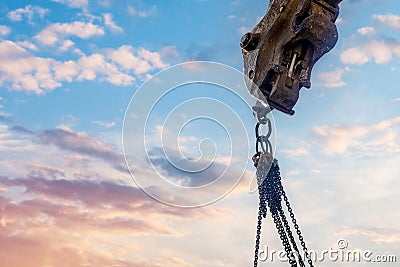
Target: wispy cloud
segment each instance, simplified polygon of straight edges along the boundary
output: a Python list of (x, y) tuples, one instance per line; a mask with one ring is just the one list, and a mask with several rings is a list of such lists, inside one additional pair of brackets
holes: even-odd
[(113, 121), (111, 122), (101, 121), (95, 120), (90, 122), (99, 126), (107, 128), (111, 128), (115, 126), (117, 124)]
[(139, 10), (132, 6), (128, 6), (127, 10), (129, 15), (137, 17), (140, 17), (145, 18), (155, 14), (157, 11), (157, 6), (153, 5), (150, 9), (146, 10)]
[(317, 83), (318, 86), (328, 88), (336, 88), (345, 86), (346, 84), (342, 77), (345, 72), (350, 70), (347, 66), (347, 68), (340, 69), (342, 68), (337, 68), (333, 71), (329, 72), (321, 73), (318, 74), (319, 81)]
[(11, 30), (10, 27), (4, 25), (0, 25), (0, 34), (1, 36), (5, 36), (9, 34)]
[(115, 152), (115, 149), (101, 141), (89, 136), (84, 133), (80, 132), (75, 132), (71, 130), (68, 130), (56, 128), (57, 129), (52, 129), (46, 130), (39, 134), (39, 138), (41, 143), (45, 144), (54, 145), (62, 149), (102, 159), (114, 166), (118, 169), (122, 171), (126, 171), (122, 153)]
[(400, 151), (398, 130), (394, 130), (400, 128), (400, 117), (382, 121), (376, 124), (365, 126), (358, 125), (342, 126), (326, 126), (328, 125), (314, 127), (313, 131), (315, 135), (321, 139), (320, 145), (326, 154), (331, 155), (346, 153), (353, 151), (357, 152), (361, 156), (369, 156), (375, 153), (396, 153)]
[(57, 2), (58, 2), (66, 5), (72, 8), (86, 8), (88, 5), (88, 0), (52, 0), (50, 1)]
[(400, 29), (400, 15), (397, 15), (389, 13), (389, 14), (382, 15), (380, 14), (373, 15), (373, 19), (385, 25), (396, 29)]
[(356, 31), (362, 35), (371, 35), (375, 33), (376, 31), (374, 27), (367, 26), (365, 27), (360, 28)]
[(36, 35), (34, 38), (42, 44), (47, 45), (54, 45), (65, 38), (70, 36), (74, 36), (78, 37), (82, 39), (88, 39), (95, 36), (102, 36), (105, 34), (103, 29), (99, 26), (89, 22), (75, 21), (71, 23), (55, 23), (48, 26)]
[(19, 125), (14, 125), (16, 126), (11, 126), (9, 129), (13, 131), (19, 132), (20, 133), (27, 134), (31, 135), (35, 133), (34, 132), (24, 127)]
[[(3, 176), (0, 182), (5, 193), (7, 188), (18, 187), (26, 188), (25, 195), (29, 196), (18, 203), (0, 194), (0, 208), (2, 212), (0, 219), (0, 256), (4, 265), (11, 266), (32, 266), (37, 267), (49, 264), (62, 267), (87, 265), (92, 266), (152, 266), (160, 266), (148, 262), (129, 259), (118, 252), (125, 246), (121, 244), (117, 247), (108, 242), (110, 237), (129, 236), (132, 241), (137, 236), (161, 235), (166, 236), (178, 236), (182, 234), (162, 223), (160, 219), (154, 219), (168, 216), (171, 220), (201, 213), (197, 211), (189, 212), (178, 211), (174, 213), (171, 209), (165, 209), (163, 205), (150, 199), (137, 188), (105, 182), (99, 183), (84, 181), (49, 180), (38, 177), (33, 177), (17, 179), (9, 179)], [(135, 254), (138, 248), (130, 245), (124, 248)], [(98, 243), (102, 243), (104, 248), (99, 250)], [(22, 252), (25, 256), (20, 258)]]
[(307, 148), (303, 147), (299, 147), (295, 149), (283, 149), (282, 152), (287, 155), (291, 157), (299, 157), (306, 156), (310, 155), (310, 151)]
[(342, 230), (340, 234), (343, 236), (364, 236), (371, 239), (376, 243), (380, 244), (385, 243), (391, 244), (396, 243), (400, 243), (400, 233), (398, 230), (394, 229), (371, 228), (364, 227), (347, 227)]
[(7, 17), (12, 21), (16, 22), (17, 21), (21, 21), (25, 18), (27, 18), (30, 23), (34, 17), (34, 16), (38, 15), (42, 20), (48, 11), (50, 10), (37, 6), (28, 5), (23, 8), (19, 8), (15, 10), (11, 11), (7, 13)]
[(123, 29), (116, 24), (113, 20), (113, 15), (109, 13), (104, 13), (106, 14), (103, 14), (104, 25), (112, 31), (115, 32), (123, 32)]

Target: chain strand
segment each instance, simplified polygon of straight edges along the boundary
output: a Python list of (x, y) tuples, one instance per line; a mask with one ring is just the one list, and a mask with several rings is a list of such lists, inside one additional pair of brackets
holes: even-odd
[(265, 159), (260, 159), (266, 155), (261, 153), (256, 163), (262, 163), (257, 166), (257, 174), (259, 194), (259, 204), (257, 228), (254, 263), (254, 267), (258, 267), (258, 256), (260, 243), (262, 219), (267, 217), (267, 208), (269, 209), (280, 239), (287, 255), (289, 263), (291, 267), (306, 267), (305, 263), (301, 255), (285, 213), (282, 206), (282, 200), (284, 201), (290, 217), (304, 253), (304, 256), (310, 267), (314, 267), (303, 237), (287, 196), (282, 186), (280, 172), (278, 164), (275, 161), (267, 173), (265, 167)]

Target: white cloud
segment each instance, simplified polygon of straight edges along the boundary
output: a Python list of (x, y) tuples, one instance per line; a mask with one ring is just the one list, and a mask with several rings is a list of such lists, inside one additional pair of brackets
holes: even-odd
[(390, 40), (371, 40), (365, 44), (345, 50), (340, 57), (341, 61), (345, 64), (353, 64), (362, 65), (372, 60), (377, 64), (383, 64), (387, 63), (392, 60), (394, 56), (400, 57), (400, 41)]
[(138, 75), (148, 72), (157, 68), (165, 68), (167, 65), (162, 62), (160, 54), (156, 52), (151, 52), (143, 48), (136, 50), (132, 47), (127, 45), (123, 45), (117, 50), (110, 51), (107, 56), (114, 62), (121, 66), (123, 69), (132, 71)]
[(148, 17), (155, 14), (157, 12), (157, 8), (154, 4), (149, 10), (140, 10), (140, 11), (136, 9), (132, 6), (128, 6), (128, 14), (132, 16), (142, 17), (143, 18)]
[(242, 26), (238, 29), (238, 33), (242, 35), (243, 35), (248, 32), (250, 31), (248, 27)]
[(107, 7), (107, 8), (111, 7), (111, 6), (113, 2), (113, 0), (99, 0), (97, 1), (100, 6)]
[(329, 155), (341, 154), (350, 152), (352, 149), (364, 155), (368, 155), (379, 152), (390, 153), (395, 153), (400, 152), (399, 138), (398, 131), (393, 129), (398, 129), (400, 126), (400, 116), (392, 119), (382, 121), (376, 124), (368, 126), (353, 125), (347, 126), (326, 126), (328, 125), (314, 127), (313, 131), (322, 141), (320, 144), (324, 152)]
[(379, 228), (352, 227), (346, 227), (341, 231), (341, 235), (344, 236), (365, 236), (371, 239), (375, 242), (379, 244), (384, 243), (400, 243), (400, 233), (392, 228), (391, 230)]
[(5, 36), (9, 34), (10, 33), (10, 29), (9, 27), (4, 25), (0, 25), (0, 34), (1, 36)]
[(134, 80), (133, 77), (120, 71), (117, 66), (113, 64), (106, 61), (104, 55), (98, 54), (93, 54), (89, 56), (83, 56), (75, 63), (75, 67), (78, 71), (76, 79), (79, 81), (88, 80), (93, 80), (100, 77), (100, 80), (105, 80), (115, 85), (131, 85)]
[(56, 63), (54, 67), (54, 71), (55, 79), (63, 81), (72, 82), (74, 77), (76, 76), (79, 71), (76, 65), (76, 62), (71, 60), (70, 61), (60, 62)]
[(2, 73), (0, 80), (0, 85), (8, 81), (12, 83), (11, 87), (15, 90), (20, 90), (31, 91), (37, 93), (41, 93), (40, 85), (53, 89), (58, 84), (50, 82), (47, 78), (50, 76), (48, 67), (52, 59), (37, 58), (31, 57), (25, 49), (10, 41), (5, 41), (0, 43), (0, 73)]
[(29, 22), (31, 22), (34, 16), (37, 15), (42, 19), (46, 14), (49, 10), (38, 6), (37, 6), (28, 5), (23, 8), (19, 8), (15, 10), (11, 11), (7, 13), (7, 17), (12, 21), (22, 21), (25, 16), (27, 18)]
[(345, 64), (353, 64), (362, 65), (368, 62), (369, 60), (368, 56), (363, 52), (361, 48), (352, 48), (348, 49), (343, 52), (342, 53), (340, 57), (341, 61)]
[(287, 178), (299, 175), (300, 174), (302, 173), (298, 170), (290, 170), (285, 173), (285, 177)]
[[(146, 77), (149, 71), (163, 68), (167, 66), (161, 59), (160, 53), (156, 52), (152, 52), (142, 48), (137, 49), (129, 46), (122, 46), (116, 50), (109, 49), (105, 54), (97, 53), (89, 55), (82, 55), (76, 60), (58, 61), (51, 58), (47, 58), (35, 57), (22, 47), (15, 43), (10, 41), (4, 41), (0, 43), (0, 85), (5, 85), (9, 90), (28, 91), (38, 94), (42, 94), (47, 90), (52, 90), (61, 86), (63, 82), (83, 81), (87, 80), (91, 81), (95, 80), (106, 81), (114, 85), (121, 86), (132, 85), (135, 79), (132, 74), (140, 75), (141, 78)], [(66, 49), (72, 46), (73, 42), (67, 40), (63, 47)]]
[(318, 76), (320, 81), (318, 83), (319, 86), (329, 88), (336, 88), (341, 87), (346, 85), (346, 84), (342, 79), (342, 75), (343, 75), (345, 71), (349, 71), (349, 68), (345, 68), (343, 69), (337, 68), (337, 69), (331, 72), (320, 73)]
[(151, 64), (153, 69), (156, 68), (161, 69), (166, 67), (167, 65), (163, 63), (160, 54), (157, 52), (152, 52), (143, 48), (140, 48), (138, 52), (138, 55), (142, 58), (147, 61)]
[(111, 128), (115, 126), (117, 124), (114, 121), (110, 122), (108, 122), (95, 120), (90, 122), (99, 126), (107, 128)]
[(164, 46), (159, 52), (162, 58), (167, 60), (169, 62), (175, 62), (179, 61), (179, 52), (176, 46)]
[(367, 27), (363, 27), (359, 29), (358, 28), (358, 33), (360, 33), (362, 35), (370, 35), (375, 33), (376, 32), (374, 27), (373, 27), (365, 26)]
[(86, 8), (88, 5), (88, 0), (52, 0), (50, 1), (57, 2), (58, 2), (66, 5), (73, 8)]
[(283, 149), (282, 152), (287, 155), (291, 157), (307, 156), (311, 154), (310, 153), (309, 150), (304, 147), (298, 147), (300, 148), (292, 149)]
[(37, 46), (34, 44), (28, 41), (20, 41), (15, 43), (22, 48), (24, 48), (34, 51), (38, 50)]
[(58, 23), (52, 24), (47, 27), (35, 36), (36, 40), (45, 45), (54, 45), (59, 41), (69, 36), (76, 36), (82, 39), (88, 39), (95, 36), (102, 36), (105, 34), (103, 29), (97, 25), (93, 24), (90, 22), (87, 23), (85, 22), (76, 21), (71, 23)]
[(381, 64), (389, 62), (392, 59), (395, 47), (395, 46), (399, 46), (400, 48), (400, 44), (392, 44), (380, 41), (373, 41), (371, 42), (365, 46), (365, 50), (372, 56), (377, 64)]
[(373, 19), (377, 20), (378, 21), (383, 24), (396, 29), (400, 29), (400, 16), (398, 15), (391, 14), (387, 14), (385, 15), (373, 15)]
[(73, 46), (74, 46), (74, 42), (68, 39), (69, 40), (65, 40), (59, 49), (60, 51), (64, 52), (68, 50)]
[(106, 14), (103, 14), (104, 25), (110, 29), (111, 31), (116, 32), (123, 32), (123, 29), (121, 27), (117, 26), (115, 22), (113, 20), (113, 15), (109, 13), (104, 13)]

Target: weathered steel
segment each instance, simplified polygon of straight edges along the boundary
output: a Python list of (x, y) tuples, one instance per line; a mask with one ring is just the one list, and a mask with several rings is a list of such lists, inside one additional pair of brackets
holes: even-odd
[(310, 78), (313, 66), (322, 56), (334, 47), (338, 39), (338, 34), (335, 22), (339, 13), (338, 4), (343, 0), (271, 0), (266, 14), (251, 32), (245, 34), (241, 40), (242, 53), (244, 58), (244, 72), (263, 93), (270, 106), (288, 114), (294, 114), (293, 108), (299, 97), (299, 92), (302, 87), (311, 88)]

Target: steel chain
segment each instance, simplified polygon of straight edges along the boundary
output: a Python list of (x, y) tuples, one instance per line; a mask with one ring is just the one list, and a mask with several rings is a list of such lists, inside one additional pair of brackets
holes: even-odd
[[(270, 211), (280, 239), (287, 255), (289, 263), (291, 267), (306, 267), (305, 263), (301, 255), (285, 213), (282, 206), (282, 200), (285, 202), (291, 221), (292, 222), (305, 256), (310, 267), (314, 267), (303, 237), (293, 211), (288, 198), (282, 186), (280, 172), (278, 165), (275, 160), (268, 172), (265, 170), (265, 166), (257, 166), (257, 174), (259, 194), (259, 204), (257, 228), (255, 252), (254, 263), (254, 267), (258, 267), (258, 256), (260, 243), (262, 219), (266, 218), (267, 210), (267, 206)], [(261, 153), (258, 157), (258, 160), (265, 155)], [(294, 257), (295, 252), (298, 258)]]

